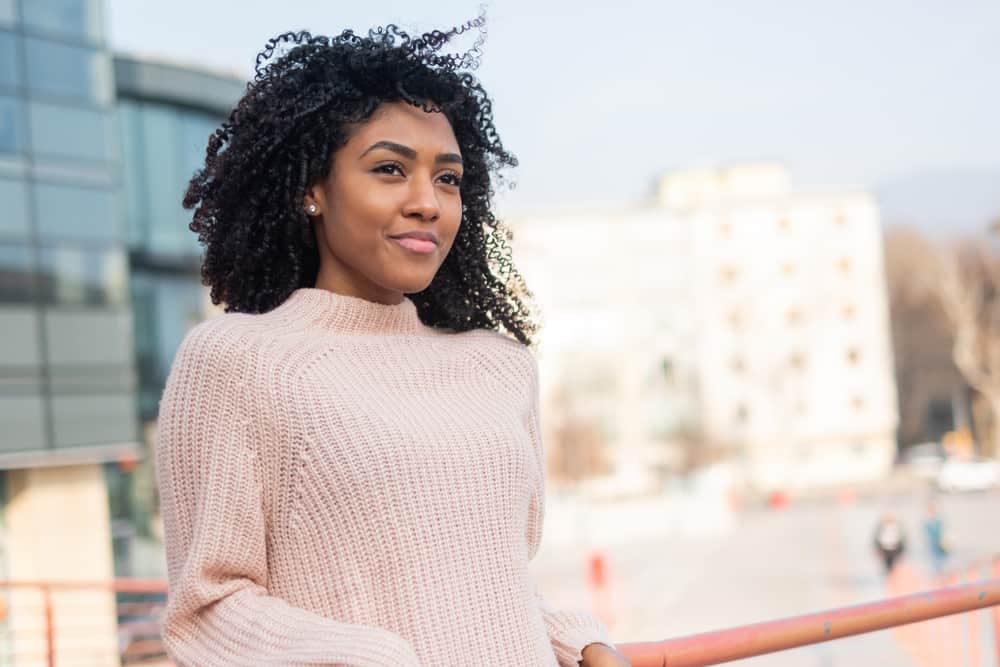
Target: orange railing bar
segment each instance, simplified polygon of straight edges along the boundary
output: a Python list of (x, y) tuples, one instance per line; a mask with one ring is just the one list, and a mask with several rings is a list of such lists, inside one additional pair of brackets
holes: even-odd
[(61, 580), (50, 581), (38, 580), (0, 580), (0, 588), (23, 588), (61, 590), (105, 590), (122, 593), (168, 593), (167, 581), (161, 579), (119, 578), (113, 580), (91, 581), (81, 580), (77, 581)]
[(618, 647), (630, 660), (633, 667), (702, 667), (856, 635), (926, 620), (1000, 605), (1000, 577), (975, 583), (956, 586), (811, 614), (655, 642), (622, 644)]

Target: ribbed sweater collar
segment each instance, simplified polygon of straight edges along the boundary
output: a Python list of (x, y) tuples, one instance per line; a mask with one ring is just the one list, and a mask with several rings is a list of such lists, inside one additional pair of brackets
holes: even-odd
[(408, 297), (398, 304), (388, 305), (370, 301), (360, 298), (338, 294), (322, 288), (298, 288), (290, 294), (284, 302), (274, 309), (275, 314), (325, 330), (348, 333), (388, 334), (418, 332), (425, 328), (418, 316), (415, 304)]

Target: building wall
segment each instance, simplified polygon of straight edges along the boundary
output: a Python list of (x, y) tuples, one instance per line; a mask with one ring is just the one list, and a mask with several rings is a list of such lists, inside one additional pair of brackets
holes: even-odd
[[(134, 456), (140, 447), (126, 238), (122, 215), (121, 166), (117, 132), (111, 60), (104, 33), (102, 0), (0, 0), (0, 329), (3, 333), (0, 362), (0, 473), (4, 478), (2, 554), (6, 577), (19, 580), (107, 581), (113, 576), (108, 503), (102, 462)], [(54, 593), (57, 652), (97, 664), (117, 664), (116, 618), (113, 595), (103, 591), (92, 593)], [(0, 640), (0, 656), (14, 650), (39, 656), (37, 663), (19, 659), (18, 665), (45, 664), (39, 592), (25, 589), (9, 596), (10, 632)]]
[(547, 442), (554, 448), (567, 419), (584, 419), (597, 425), (615, 473), (615, 493), (641, 491), (657, 484), (655, 469), (681, 466), (678, 437), (697, 420), (693, 388), (692, 324), (687, 283), (690, 267), (684, 248), (690, 247), (687, 229), (660, 209), (554, 215), (513, 221), (515, 259), (539, 305), (543, 326), (538, 347), (542, 387), (542, 423)]
[[(104, 476), (100, 464), (18, 469), (8, 473), (5, 509), (5, 541), (9, 563), (7, 577), (17, 581), (93, 582), (102, 585), (113, 577), (108, 506)], [(51, 597), (56, 642), (54, 648), (57, 657), (70, 663), (105, 665), (118, 665), (117, 626), (115, 600), (111, 590), (96, 588), (92, 590), (53, 590)], [(17, 666), (45, 665), (46, 645), (44, 633), (44, 599), (38, 589), (29, 588), (15, 590), (11, 596), (9, 635), (13, 651), (23, 657), (16, 662)]]
[(135, 450), (139, 434), (135, 410), (135, 369), (132, 357), (132, 322), (128, 288), (128, 268), (120, 205), (119, 169), (111, 62), (104, 39), (101, 3), (96, 0), (64, 0), (40, 2), (4, 2), (0, 15), (0, 193), (4, 213), (0, 218), (0, 328), (9, 342), (0, 353), (0, 418), (6, 426), (0, 437), (0, 467), (29, 466), (63, 456), (67, 460), (105, 460)]
[(752, 484), (763, 488), (790, 487), (878, 478), (887, 473), (894, 458), (897, 415), (879, 215), (873, 200), (864, 193), (804, 194), (766, 188), (757, 193), (743, 188), (736, 197), (720, 190), (684, 212), (694, 232), (695, 286), (698, 309), (701, 402), (706, 433), (714, 440), (735, 443), (742, 452)]
[(872, 199), (864, 193), (793, 194), (788, 173), (778, 165), (752, 165), (719, 170), (703, 169), (666, 176), (656, 206), (644, 209), (524, 218), (514, 221), (515, 256), (543, 311), (540, 351), (543, 386), (543, 426), (550, 441), (556, 439), (567, 392), (582, 406), (580, 410), (607, 423), (607, 441), (621, 485), (632, 488), (649, 478), (634, 469), (654, 466), (652, 452), (669, 432), (676, 446), (692, 435), (700, 442), (704, 453), (729, 454), (740, 462), (750, 484), (765, 489), (873, 479), (887, 474), (894, 457), (897, 416), (879, 216)]

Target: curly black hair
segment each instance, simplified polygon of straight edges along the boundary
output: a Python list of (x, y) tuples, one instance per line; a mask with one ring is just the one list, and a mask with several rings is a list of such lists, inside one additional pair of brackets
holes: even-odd
[[(320, 260), (312, 225), (302, 206), (308, 188), (329, 175), (334, 152), (346, 143), (351, 124), (366, 121), (381, 104), (402, 101), (446, 115), (462, 151), (465, 169), (461, 183), (462, 221), (453, 246), (428, 288), (411, 296), (422, 323), (456, 331), (489, 329), (506, 332), (528, 346), (536, 329), (529, 290), (511, 261), (510, 233), (492, 213), (493, 178), (501, 179), (500, 169), (517, 165), (516, 158), (503, 147), (492, 119), (492, 102), (470, 70), (477, 68), (485, 31), (483, 15), (458, 27), (412, 36), (393, 25), (372, 29), (363, 37), (348, 29), (334, 37), (289, 31), (269, 40), (256, 59), (255, 76), (225, 122), (209, 137), (204, 167), (195, 173), (182, 200), (185, 208), (195, 210), (189, 227), (205, 247), (201, 268), (202, 283), (210, 287), (213, 304), (225, 303), (225, 311), (263, 313), (279, 305), (297, 288), (315, 286)], [(473, 28), (479, 31), (473, 47), (461, 55), (441, 53), (444, 44)]]

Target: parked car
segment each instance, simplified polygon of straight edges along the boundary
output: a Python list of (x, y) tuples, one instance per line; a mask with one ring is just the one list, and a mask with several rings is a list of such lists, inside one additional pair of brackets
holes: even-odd
[(985, 491), (1000, 485), (1000, 462), (991, 460), (963, 459), (952, 458), (946, 461), (939, 471), (936, 480), (937, 487), (943, 491), (950, 492), (973, 491)]
[(901, 454), (901, 462), (908, 467), (919, 477), (929, 480), (935, 480), (947, 459), (947, 455), (943, 446), (937, 442), (925, 442), (906, 447)]

